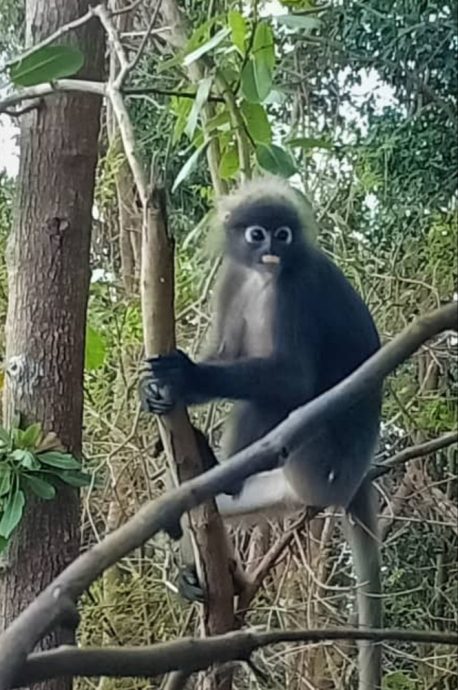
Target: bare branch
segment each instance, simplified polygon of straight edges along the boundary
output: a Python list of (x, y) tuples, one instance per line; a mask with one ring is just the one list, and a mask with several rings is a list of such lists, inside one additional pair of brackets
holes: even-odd
[(435, 439), (423, 443), (418, 445), (406, 448), (384, 462), (370, 470), (369, 477), (374, 479), (385, 474), (390, 470), (411, 460), (416, 458), (423, 457), (436, 452), (441, 449), (448, 447), (458, 442), (458, 432), (453, 431)]
[(75, 647), (66, 647), (30, 655), (21, 671), (17, 674), (11, 687), (22, 686), (60, 676), (73, 676), (150, 677), (179, 671), (185, 675), (205, 669), (216, 663), (225, 663), (237, 660), (248, 662), (255, 651), (267, 646), (282, 643), (314, 643), (337, 640), (369, 640), (377, 642), (406, 642), (422, 644), (458, 645), (458, 633), (382, 629), (362, 630), (351, 628), (283, 631), (285, 630), (264, 632), (238, 631), (203, 639), (187, 638), (175, 641), (157, 644), (151, 647), (125, 648), (80, 649)]
[(79, 92), (93, 94), (99, 96), (106, 96), (106, 83), (100, 82), (71, 79), (61, 79), (50, 83), (46, 83), (22, 89), (13, 93), (0, 101), (0, 112), (7, 112), (7, 109), (25, 101), (40, 98), (58, 93), (71, 92)]
[(236, 481), (240, 481), (255, 473), (271, 468), (278, 454), (293, 446), (298, 437), (302, 438), (303, 434), (334, 414), (344, 404), (348, 405), (367, 392), (410, 356), (426, 341), (441, 332), (457, 328), (458, 304), (453, 302), (418, 319), (356, 370), (352, 375), (324, 394), (297, 410), (264, 438), (237, 454), (230, 460), (189, 481), (158, 499), (145, 505), (133, 518), (88, 551), (82, 554), (55, 579), (18, 617), (0, 636), (0, 690), (9, 688), (15, 675), (36, 643), (49, 628), (50, 622), (56, 623), (62, 613), (62, 601), (76, 600), (84, 591), (104, 570), (141, 545), (161, 530), (174, 534), (179, 530), (179, 519), (185, 513), (220, 493)]
[[(129, 67), (129, 63), (126, 52), (123, 46), (118, 33), (111, 19), (111, 15), (109, 11), (104, 5), (100, 4), (93, 8), (93, 14), (98, 17), (107, 35), (109, 43), (111, 44), (118, 60), (121, 69), (120, 74), (121, 74), (125, 71), (127, 72)], [(119, 83), (115, 85), (119, 88)]]

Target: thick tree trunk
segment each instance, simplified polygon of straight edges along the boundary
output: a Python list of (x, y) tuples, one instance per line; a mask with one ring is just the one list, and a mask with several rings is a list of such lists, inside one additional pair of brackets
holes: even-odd
[[(65, 446), (77, 455), (81, 449), (85, 320), (90, 271), (89, 256), (91, 217), (101, 102), (94, 96), (58, 96), (47, 99), (37, 110), (21, 117), (21, 154), (14, 224), (8, 247), (9, 301), (6, 331), (6, 349), (7, 383), (5, 397), (6, 424), (11, 423), (13, 411), (18, 411), (30, 422), (39, 420), (47, 431), (54, 431)], [(5, 627), (79, 552), (79, 498), (75, 490), (66, 488), (51, 502), (29, 501), (21, 528), (10, 549), (0, 586), (0, 626)], [(86, 12), (89, 4), (88, 0), (26, 0), (27, 43), (35, 44), (62, 25)], [(95, 19), (67, 38), (79, 46), (86, 56), (84, 78), (101, 79), (103, 69), (104, 37)], [(63, 641), (62, 631), (58, 631), (43, 642), (47, 647)], [(58, 680), (46, 684), (48, 688), (66, 688), (69, 683)]]

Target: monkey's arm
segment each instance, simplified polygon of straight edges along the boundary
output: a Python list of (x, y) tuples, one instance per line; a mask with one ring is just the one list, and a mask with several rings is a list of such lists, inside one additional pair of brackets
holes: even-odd
[(178, 401), (186, 405), (198, 404), (214, 399), (259, 400), (266, 404), (270, 403), (294, 409), (313, 397), (313, 373), (304, 371), (295, 364), (280, 359), (254, 358), (242, 359), (231, 362), (208, 362), (194, 363), (183, 353), (179, 351), (170, 355), (157, 357), (147, 360), (140, 382), (140, 396), (144, 409), (156, 414), (164, 414), (171, 410)]

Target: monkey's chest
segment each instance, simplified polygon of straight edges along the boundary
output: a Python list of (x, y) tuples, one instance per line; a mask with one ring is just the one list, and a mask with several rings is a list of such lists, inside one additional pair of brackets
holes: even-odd
[(271, 276), (266, 277), (257, 274), (250, 280), (243, 293), (239, 313), (240, 323), (239, 321), (240, 357), (265, 357), (272, 354), (274, 343), (273, 337), (275, 314), (275, 294), (273, 280)]

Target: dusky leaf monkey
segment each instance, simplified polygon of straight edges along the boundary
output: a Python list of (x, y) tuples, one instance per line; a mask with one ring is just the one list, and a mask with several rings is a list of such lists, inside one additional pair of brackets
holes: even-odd
[[(224, 261), (216, 299), (210, 351), (202, 361), (194, 362), (181, 351), (148, 360), (139, 386), (143, 408), (154, 414), (166, 414), (177, 403), (191, 405), (217, 399), (235, 400), (222, 443), (226, 458), (264, 436), (295, 409), (339, 383), (380, 347), (379, 337), (368, 308), (338, 267), (314, 244), (317, 227), (311, 207), (305, 198), (281, 179), (268, 177), (251, 181), (219, 202), (219, 217), (224, 233)], [(253, 475), (229, 494), (217, 496), (217, 507), (224, 517), (286, 513), (305, 507), (341, 506), (346, 512), (346, 531), (350, 542), (358, 585), (358, 614), (360, 627), (381, 627), (380, 569), (375, 506), (371, 485), (364, 478), (374, 456), (379, 434), (382, 392), (380, 385), (364, 398), (343, 405), (341, 410), (296, 444), (274, 470)], [(360, 690), (375, 690), (381, 687), (381, 655), (379, 645), (361, 642), (359, 654)]]

